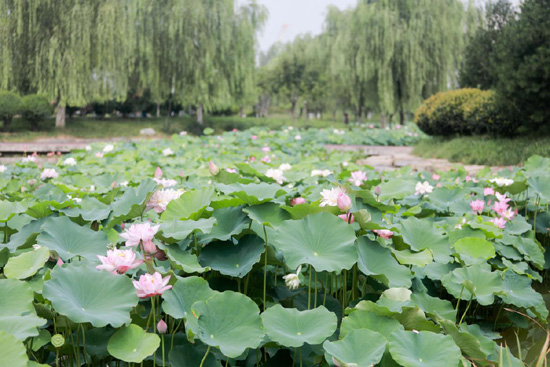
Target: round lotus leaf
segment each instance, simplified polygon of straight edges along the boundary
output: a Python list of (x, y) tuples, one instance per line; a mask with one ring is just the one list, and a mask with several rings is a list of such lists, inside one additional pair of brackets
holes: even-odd
[(128, 362), (138, 363), (142, 361), (147, 357), (153, 354), (158, 348), (160, 344), (160, 338), (157, 334), (147, 333), (140, 327), (132, 324), (127, 327), (122, 328), (113, 334), (109, 340), (107, 347), (109, 353), (114, 357), (123, 361)]
[(271, 339), (281, 345), (288, 347), (300, 347), (305, 343), (312, 345), (319, 344), (332, 335), (336, 329), (337, 325), (337, 318), (335, 314), (329, 311), (323, 306), (307, 311), (299, 311), (296, 309), (290, 309), (284, 308), (280, 305), (276, 305), (264, 311), (261, 316), (266, 333)]
[(380, 334), (374, 331), (366, 329), (357, 329), (350, 332), (343, 340), (334, 342), (326, 341), (323, 345), (325, 351), (335, 359), (343, 366), (369, 367), (375, 365), (381, 360), (385, 350), (387, 342), (385, 338)]
[(404, 367), (430, 367), (453, 366), (458, 366), (461, 356), (461, 352), (450, 335), (444, 335), (426, 331), (417, 332), (396, 330), (392, 335), (389, 344), (389, 350), (394, 360)]
[(26, 349), (22, 342), (12, 335), (0, 330), (0, 342), (2, 353), (0, 359), (0, 365), (8, 367), (26, 367), (28, 362), (27, 354), (26, 353)]
[(468, 238), (463, 238), (457, 241), (454, 246), (461, 259), (468, 265), (481, 262), (485, 262), (489, 259), (495, 257), (495, 250), (494, 245), (490, 242), (483, 238), (473, 237), (466, 237)]
[(462, 291), (462, 299), (469, 299), (473, 296), (480, 304), (486, 306), (494, 303), (494, 294), (503, 292), (503, 286), (502, 273), (498, 271), (491, 271), (491, 267), (485, 263), (485, 266), (477, 264), (472, 266), (462, 268), (458, 268), (447, 274), (441, 277), (442, 283), (449, 293), (457, 298), (460, 297)]
[(66, 261), (76, 256), (80, 256), (92, 260), (97, 260), (97, 255), (105, 255), (109, 241), (104, 233), (100, 231), (94, 231), (88, 228), (80, 226), (72, 221), (67, 217), (52, 218), (47, 220), (42, 227), (43, 232), (36, 238), (38, 244), (58, 253), (61, 258)]
[(342, 320), (340, 332), (340, 337), (343, 338), (345, 337), (354, 330), (359, 329), (368, 329), (380, 333), (387, 339), (389, 339), (392, 333), (397, 329), (403, 330), (403, 327), (396, 319), (379, 315), (373, 312), (362, 310), (355, 310), (348, 316)]
[(36, 250), (25, 252), (15, 257), (10, 258), (4, 269), (4, 275), (8, 278), (24, 279), (36, 274), (37, 271), (44, 266), (50, 255), (48, 248), (42, 247)]
[(339, 272), (344, 269), (350, 269), (358, 260), (357, 250), (354, 243), (356, 239), (354, 230), (347, 223), (336, 216), (328, 213), (317, 213), (297, 221), (291, 220), (284, 222), (276, 229), (275, 246), (282, 251), (289, 267), (293, 270), (302, 264), (310, 264), (318, 271)]
[(257, 348), (260, 344), (264, 335), (261, 319), (259, 315), (260, 310), (254, 301), (242, 294), (228, 291), (214, 295), (204, 302), (197, 302), (192, 307), (192, 312), (198, 317), (199, 335), (200, 340), (206, 344), (211, 346), (218, 347), (224, 355), (231, 358), (235, 358), (239, 356), (248, 348)]
[(137, 294), (130, 278), (124, 275), (114, 275), (106, 271), (101, 271), (84, 266), (71, 265), (54, 268), (51, 274), (52, 278), (44, 283), (44, 297), (52, 302), (52, 304), (57, 312), (68, 317), (72, 321), (78, 323), (90, 322), (94, 327), (102, 327), (109, 324), (116, 328), (130, 323), (130, 312), (138, 303)]
[(265, 250), (264, 242), (261, 238), (255, 235), (246, 235), (239, 240), (238, 244), (235, 245), (231, 242), (218, 242), (207, 245), (201, 252), (199, 260), (201, 265), (216, 270), (225, 275), (242, 278), (251, 271), (254, 264), (260, 261), (261, 255)]
[[(200, 366), (206, 350), (205, 345), (199, 345), (185, 344), (176, 346), (170, 350), (169, 355), (170, 364), (174, 367), (193, 367)], [(221, 367), (221, 364), (212, 353), (209, 353), (202, 366), (205, 367)]]
[(38, 335), (37, 327), (43, 326), (46, 322), (46, 320), (38, 317), (33, 306), (34, 297), (31, 287), (28, 283), (13, 279), (0, 279), (0, 330), (8, 333), (23, 341), (29, 337)]

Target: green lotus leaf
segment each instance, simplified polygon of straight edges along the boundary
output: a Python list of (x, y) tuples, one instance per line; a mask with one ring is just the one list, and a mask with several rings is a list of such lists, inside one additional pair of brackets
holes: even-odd
[[(36, 238), (41, 231), (42, 226), (46, 220), (46, 218), (42, 218), (40, 219), (34, 220), (25, 225), (16, 233), (11, 236), (9, 242), (5, 246), (12, 252), (21, 247), (30, 247), (31, 245), (36, 243)], [(0, 249), (1, 247), (4, 245), (0, 245)]]
[[(172, 367), (195, 367), (200, 366), (205, 353), (206, 348), (201, 348), (199, 349), (197, 345), (187, 344), (182, 345), (178, 345), (171, 349), (169, 353), (169, 360)], [(208, 354), (202, 365), (204, 367), (222, 367), (221, 363), (217, 360), (213, 354)]]
[(398, 314), (393, 317), (400, 322), (406, 330), (423, 330), (435, 332), (440, 332), (440, 327), (427, 319), (425, 313), (421, 308), (417, 307), (403, 307), (402, 311)]
[(466, 330), (460, 329), (451, 320), (439, 320), (439, 322), (447, 334), (451, 336), (455, 342), (465, 355), (475, 360), (486, 360), (488, 356), (492, 353), (495, 347), (496, 343), (490, 339), (482, 335), (479, 331), (474, 335)]
[(250, 206), (260, 205), (261, 204), (272, 201), (282, 195), (286, 194), (286, 190), (282, 187), (275, 184), (261, 183), (257, 184), (253, 183), (249, 184), (244, 184), (237, 183), (228, 185), (220, 184), (216, 185), (217, 189), (226, 194), (240, 199)]
[(494, 302), (494, 294), (502, 292), (503, 284), (500, 271), (491, 272), (487, 267), (479, 265), (474, 265), (469, 267), (455, 269), (455, 270), (441, 278), (442, 283), (449, 293), (458, 298), (462, 292), (462, 299), (469, 300), (473, 292), (473, 298), (477, 300), (481, 305), (487, 306)]
[(214, 295), (218, 293), (210, 288), (207, 281), (202, 278), (193, 276), (184, 278), (178, 277), (170, 292), (163, 293), (162, 297), (164, 300), (162, 307), (165, 312), (176, 319), (186, 319), (186, 328), (188, 328), (195, 334), (199, 334), (197, 319), (192, 313), (191, 307), (196, 302), (205, 301)]
[(119, 197), (111, 204), (112, 208), (112, 217), (109, 223), (109, 227), (111, 227), (126, 220), (139, 217), (145, 210), (148, 199), (157, 187), (157, 183), (150, 179), (141, 182), (137, 188), (132, 187), (127, 189), (122, 196)]
[(246, 214), (243, 212), (241, 207), (229, 207), (217, 210), (213, 213), (213, 217), (216, 219), (217, 225), (213, 227), (209, 234), (199, 236), (201, 244), (206, 244), (216, 239), (222, 241), (227, 241), (233, 236), (240, 234), (249, 224), (249, 220), (246, 220)]
[(527, 222), (523, 216), (519, 215), (517, 215), (514, 219), (507, 223), (506, 227), (505, 228), (506, 232), (507, 232), (513, 235), (520, 235), (530, 230), (531, 230), (532, 226), (531, 224)]
[(41, 246), (47, 247), (51, 251), (56, 251), (64, 261), (71, 259), (76, 256), (80, 256), (92, 260), (97, 260), (97, 255), (105, 255), (107, 251), (107, 247), (110, 243), (105, 233), (98, 231), (97, 232), (85, 227), (82, 227), (72, 221), (67, 217), (49, 218), (42, 227), (42, 232), (37, 238), (37, 243)]
[(72, 321), (78, 323), (90, 322), (95, 328), (110, 325), (117, 327), (130, 323), (130, 311), (138, 304), (138, 298), (131, 279), (124, 275), (114, 275), (106, 271), (100, 271), (84, 266), (70, 264), (63, 267), (55, 267), (51, 274), (52, 278), (44, 283), (43, 293), (45, 298), (51, 301), (57, 312), (68, 317)]
[(147, 357), (153, 354), (158, 348), (160, 344), (160, 338), (158, 335), (150, 333), (146, 333), (142, 328), (134, 324), (130, 324), (129, 326), (122, 328), (114, 333), (109, 340), (107, 347), (109, 353), (114, 357), (123, 361), (137, 363), (141, 362)]
[(166, 247), (165, 249), (167, 257), (175, 263), (176, 265), (181, 266), (182, 270), (187, 273), (202, 273), (208, 270), (208, 269), (201, 266), (198, 259), (196, 255), (190, 252), (179, 247), (179, 246), (175, 244)]
[(247, 207), (242, 210), (248, 214), (249, 218), (261, 224), (266, 226), (273, 227), (279, 225), (284, 221), (290, 219), (290, 216), (288, 212), (280, 208), (278, 204), (272, 203), (267, 203), (260, 205)]
[(513, 247), (536, 267), (540, 270), (542, 270), (545, 263), (544, 250), (540, 244), (536, 242), (532, 239), (518, 236), (513, 236), (507, 233), (505, 233), (502, 238), (497, 240), (499, 242), (505, 245), (509, 245)]
[(354, 218), (357, 223), (359, 223), (360, 227), (363, 229), (367, 229), (371, 221), (371, 216), (370, 212), (366, 209), (362, 209), (358, 211), (353, 213)]
[(413, 293), (411, 296), (411, 300), (427, 314), (434, 320), (437, 316), (456, 322), (456, 314), (457, 312), (452, 303), (449, 301), (434, 297), (430, 296), (425, 293)]
[(380, 362), (386, 348), (387, 342), (385, 338), (380, 334), (374, 331), (366, 329), (353, 330), (340, 341), (332, 342), (326, 341), (323, 345), (324, 350), (335, 359), (343, 366), (370, 367)]
[(418, 332), (397, 330), (392, 335), (389, 345), (389, 350), (393, 359), (404, 367), (430, 367), (453, 366), (458, 366), (461, 356), (460, 350), (451, 337), (427, 331), (422, 331)]
[(317, 213), (297, 221), (289, 220), (277, 227), (274, 243), (277, 248), (282, 251), (289, 267), (295, 269), (301, 264), (310, 264), (318, 271), (340, 271), (344, 269), (350, 269), (358, 260), (357, 250), (354, 244), (356, 238), (354, 230), (346, 223), (339, 218), (328, 213)]
[(10, 258), (4, 269), (4, 274), (7, 278), (24, 279), (36, 274), (37, 271), (44, 266), (50, 255), (50, 251), (45, 247), (40, 247), (39, 249), (31, 251), (25, 252), (15, 257)]
[(281, 208), (290, 214), (291, 218), (295, 220), (299, 220), (304, 218), (312, 214), (324, 212), (328, 212), (336, 214), (340, 210), (333, 207), (325, 206), (327, 207), (319, 207), (319, 203), (305, 203), (300, 205), (290, 206), (281, 206)]
[(365, 236), (357, 239), (357, 248), (359, 256), (358, 267), (365, 275), (371, 275), (388, 287), (410, 287), (412, 283), (411, 281), (412, 275), (410, 270), (406, 267), (401, 265), (395, 260), (391, 254), (391, 250), (380, 245), (378, 242), (371, 240)]
[(28, 361), (25, 347), (22, 342), (12, 335), (4, 331), (0, 330), (0, 344), (2, 347), (2, 355), (0, 361), (2, 366), (9, 367), (27, 367)]
[(160, 230), (164, 238), (170, 238), (176, 240), (182, 240), (187, 238), (191, 233), (195, 232), (199, 232), (206, 233), (210, 232), (216, 223), (216, 218), (209, 218), (207, 219), (200, 219), (196, 221), (190, 220), (182, 221), (175, 219), (170, 221), (162, 222), (160, 226)]
[(284, 308), (280, 305), (276, 305), (263, 312), (261, 316), (266, 333), (270, 339), (283, 346), (296, 348), (300, 347), (306, 343), (311, 345), (320, 344), (335, 332), (337, 324), (337, 318), (335, 314), (329, 311), (323, 306), (307, 311), (299, 311), (295, 309), (290, 309)]
[(468, 238), (463, 238), (457, 241), (454, 245), (455, 248), (460, 257), (467, 265), (471, 265), (477, 263), (484, 262), (487, 260), (496, 256), (495, 249), (492, 243), (482, 238), (474, 237), (466, 237)]
[(428, 248), (432, 253), (435, 261), (442, 263), (449, 263), (452, 259), (450, 256), (451, 252), (448, 237), (444, 235), (442, 230), (438, 228), (428, 220), (424, 219), (422, 220), (414, 217), (410, 217), (405, 220), (400, 222), (400, 233), (403, 238), (403, 241), (409, 245), (413, 251), (421, 251)]
[(530, 194), (532, 192), (537, 195), (545, 202), (550, 202), (550, 178), (547, 171), (545, 176), (535, 177), (530, 177), (528, 180)]
[(188, 191), (184, 193), (177, 199), (170, 202), (161, 217), (163, 221), (167, 221), (176, 219), (179, 220), (185, 220), (189, 219), (194, 220), (198, 220), (206, 208), (215, 196), (215, 193), (213, 187), (207, 187), (196, 190)]
[(91, 355), (93, 355), (99, 358), (104, 358), (110, 356), (107, 348), (110, 337), (118, 330), (106, 327), (105, 327), (103, 328), (93, 328), (85, 331), (85, 340), (81, 340), (82, 347), (85, 343), (86, 351)]
[(402, 312), (403, 307), (412, 307), (413, 305), (411, 298), (412, 292), (406, 288), (401, 287), (399, 288), (391, 288), (384, 291), (376, 303), (377, 305), (388, 308), (390, 311), (399, 313)]
[(6, 222), (14, 216), (19, 213), (25, 212), (26, 208), (21, 202), (13, 202), (4, 200), (0, 200), (0, 222)]
[(404, 198), (409, 195), (413, 194), (415, 191), (415, 187), (416, 183), (410, 180), (405, 180), (392, 180), (379, 184), (381, 194), (380, 194), (379, 198), (381, 201), (385, 201), (389, 199), (399, 200)]
[(199, 261), (202, 266), (207, 266), (214, 270), (218, 271), (222, 274), (234, 277), (242, 278), (251, 271), (253, 266), (260, 261), (261, 256), (265, 249), (264, 243), (262, 239), (255, 235), (246, 235), (239, 240), (238, 244), (235, 245), (231, 242), (216, 242), (208, 245), (200, 252)]
[(0, 279), (0, 331), (4, 331), (23, 341), (31, 336), (35, 336), (39, 334), (37, 328), (42, 326), (48, 321), (38, 317), (33, 306), (33, 292), (29, 284), (15, 279)]
[(499, 294), (499, 297), (506, 303), (525, 308), (534, 307), (545, 304), (542, 295), (534, 290), (531, 285), (532, 281), (528, 277), (519, 275), (511, 271), (505, 271), (502, 286), (503, 294)]
[(392, 251), (395, 256), (400, 264), (405, 265), (413, 265), (423, 267), (433, 262), (433, 257), (431, 251), (428, 249), (418, 252), (414, 252), (410, 250), (406, 249), (400, 251), (396, 250)]
[(358, 329), (368, 329), (382, 334), (388, 340), (393, 332), (398, 329), (403, 330), (403, 326), (396, 320), (392, 318), (378, 315), (375, 313), (363, 310), (354, 310), (350, 315), (342, 320), (340, 331), (340, 338), (344, 338), (352, 331)]
[(106, 219), (109, 215), (111, 211), (111, 206), (103, 203), (93, 197), (84, 197), (78, 207), (74, 207), (69, 209), (64, 210), (65, 215), (69, 217), (81, 217), (86, 221), (100, 221)]
[(257, 348), (262, 341), (264, 333), (258, 307), (254, 301), (242, 294), (229, 291), (214, 295), (205, 301), (195, 303), (192, 307), (192, 312), (198, 315), (199, 337), (202, 342), (208, 345), (219, 348), (224, 355), (230, 358), (235, 358), (239, 356), (248, 348)]

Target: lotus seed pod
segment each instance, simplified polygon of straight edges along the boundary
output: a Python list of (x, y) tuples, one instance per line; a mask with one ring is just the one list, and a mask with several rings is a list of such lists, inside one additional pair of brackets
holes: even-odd
[(51, 343), (54, 347), (59, 349), (60, 348), (64, 345), (65, 341), (64, 337), (60, 334), (54, 334), (51, 339)]

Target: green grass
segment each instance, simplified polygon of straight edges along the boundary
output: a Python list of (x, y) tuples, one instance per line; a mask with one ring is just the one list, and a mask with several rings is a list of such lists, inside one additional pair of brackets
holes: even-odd
[(522, 165), (531, 155), (538, 155), (550, 157), (550, 136), (522, 136), (515, 138), (461, 137), (450, 139), (435, 138), (422, 141), (417, 144), (414, 148), (414, 154), (426, 158), (442, 158), (447, 159), (452, 162), (460, 162), (466, 164), (475, 164), (496, 166), (515, 165)]
[[(160, 137), (168, 136), (184, 130), (196, 135), (201, 133), (205, 127), (211, 127), (218, 133), (236, 128), (240, 130), (258, 126), (276, 129), (295, 124), (289, 117), (252, 118), (206, 116), (203, 126), (197, 124), (194, 118), (188, 117), (132, 119), (117, 118), (101, 119), (90, 117), (67, 119), (66, 128), (62, 130), (55, 129), (55, 120), (51, 119), (42, 123), (39, 131), (35, 132), (29, 131), (29, 126), (24, 120), (16, 118), (12, 121), (10, 133), (0, 133), (0, 141), (7, 142), (17, 142), (48, 138), (78, 138), (95, 139), (117, 137), (138, 137), (141, 129), (152, 127)], [(296, 127), (307, 128), (311, 127), (320, 128), (327, 127), (342, 128), (346, 126), (343, 122), (335, 122), (328, 120), (297, 120)]]

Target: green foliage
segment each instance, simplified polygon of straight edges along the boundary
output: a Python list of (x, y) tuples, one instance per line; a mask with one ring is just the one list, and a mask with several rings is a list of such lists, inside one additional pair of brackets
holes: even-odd
[(39, 126), (39, 123), (45, 120), (50, 117), (53, 111), (51, 104), (45, 96), (32, 94), (25, 96), (21, 99), (21, 113), (23, 118), (28, 121), (31, 125), (31, 130), (38, 130)]
[(12, 118), (21, 111), (21, 98), (15, 93), (7, 91), (0, 91), (0, 118), (3, 122), (3, 131), (9, 131)]
[(493, 91), (482, 91), (478, 89), (470, 88), (438, 93), (426, 100), (424, 104), (419, 107), (416, 112), (415, 120), (419, 128), (429, 135), (443, 136), (458, 135), (478, 135), (488, 133), (492, 135), (512, 135), (518, 129), (519, 121), (514, 110), (505, 106), (503, 101), (499, 100)]

